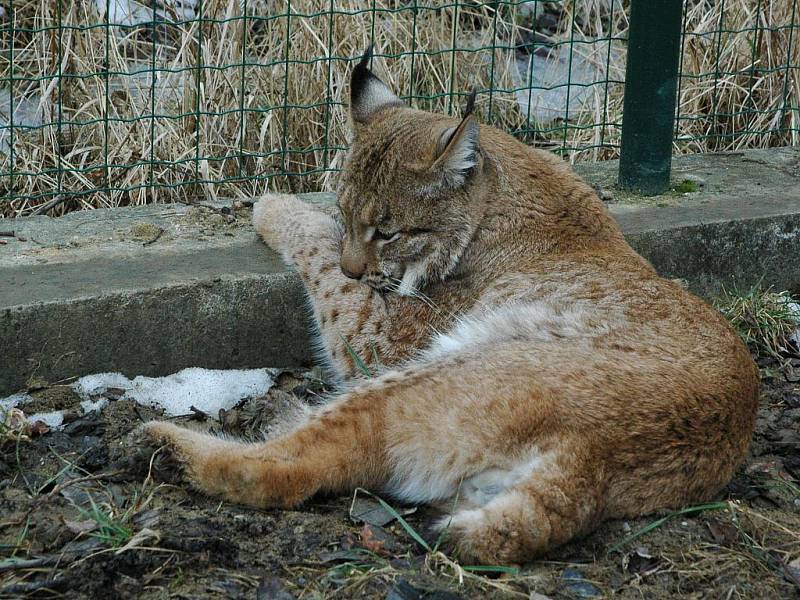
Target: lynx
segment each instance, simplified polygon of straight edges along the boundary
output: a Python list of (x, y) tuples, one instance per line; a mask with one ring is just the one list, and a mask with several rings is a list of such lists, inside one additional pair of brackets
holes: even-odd
[[(473, 94), (461, 119), (411, 109), (367, 68), (368, 51), (351, 75), (352, 144), (338, 191), (340, 216), (291, 195), (268, 195), (255, 204), (253, 220), (256, 231), (301, 277), (316, 321), (321, 355), (340, 377), (350, 379), (341, 392), (290, 433), (259, 443), (242, 443), (193, 432), (163, 421), (146, 424), (146, 434), (170, 447), (192, 485), (203, 492), (255, 507), (293, 507), (319, 493), (344, 493), (358, 486), (385, 493), (402, 502), (440, 504), (449, 514), (438, 524), (460, 557), (491, 564), (524, 562), (597, 526), (604, 519), (630, 517), (711, 498), (725, 486), (749, 447), (758, 399), (758, 372), (745, 346), (720, 315), (676, 283), (663, 278), (629, 246), (593, 190), (554, 155), (530, 148), (499, 130), (477, 123)], [(377, 376), (359, 377), (359, 356)]]

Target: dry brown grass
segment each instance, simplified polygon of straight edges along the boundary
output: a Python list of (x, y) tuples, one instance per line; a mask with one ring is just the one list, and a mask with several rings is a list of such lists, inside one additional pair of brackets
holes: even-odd
[[(521, 18), (518, 3), (450, 4), (375, 0), (379, 12), (369, 12), (370, 3), (342, 0), (332, 4), (318, 0), (293, 0), (289, 19), (285, 0), (247, 0), (247, 20), (242, 19), (244, 0), (204, 0), (202, 22), (128, 28), (85, 26), (104, 22), (93, 2), (60, 2), (56, 0), (16, 0), (13, 51), (15, 99), (29, 98), (46, 126), (15, 129), (13, 175), (11, 158), (0, 144), (0, 196), (19, 199), (0, 203), (3, 216), (29, 214), (49, 201), (58, 205), (49, 214), (69, 210), (223, 196), (249, 197), (271, 189), (302, 191), (331, 187), (346, 141), (346, 94), (350, 60), (365, 48), (373, 33), (378, 54), (398, 57), (375, 59), (375, 69), (420, 108), (457, 111), (461, 101), (448, 93), (465, 93), (472, 88), (500, 90), (480, 95), (479, 106), (485, 120), (511, 131), (527, 130), (525, 141), (565, 149), (571, 160), (604, 159), (617, 155), (623, 86), (615, 83), (595, 85), (575, 118), (555, 125), (529, 122), (511, 90), (527, 83), (516, 76), (516, 43), (530, 30), (530, 19)], [(728, 0), (720, 21), (721, 2), (689, 0), (680, 98), (681, 114), (676, 150), (684, 153), (800, 143), (800, 79), (797, 68), (785, 69), (790, 50), (794, 66), (800, 59), (800, 30), (795, 30), (789, 49), (793, 1)], [(621, 0), (579, 0), (569, 3), (553, 42), (626, 37), (627, 21)], [(0, 36), (0, 78), (10, 77), (11, 38), (6, 14)], [(573, 51), (600, 65), (606, 62), (608, 43), (574, 44)], [(623, 53), (611, 52), (610, 80), (624, 79)], [(153, 93), (150, 66), (160, 68)], [(59, 18), (66, 30), (26, 31), (58, 26)], [(624, 49), (623, 41), (614, 40), (613, 49)], [(284, 173), (307, 173), (303, 178)]]

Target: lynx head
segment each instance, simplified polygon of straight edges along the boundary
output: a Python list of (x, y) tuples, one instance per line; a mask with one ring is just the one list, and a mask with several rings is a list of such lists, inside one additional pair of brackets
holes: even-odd
[(475, 98), (473, 92), (461, 120), (411, 109), (366, 67), (372, 50), (369, 49), (351, 75), (351, 117), (353, 125), (352, 148), (340, 179), (339, 200), (344, 226), (340, 267), (344, 274), (383, 292), (392, 291), (411, 296), (434, 281), (441, 281), (454, 271), (477, 225), (471, 200), (480, 193), (483, 158), (479, 144), (479, 126), (472, 112)]

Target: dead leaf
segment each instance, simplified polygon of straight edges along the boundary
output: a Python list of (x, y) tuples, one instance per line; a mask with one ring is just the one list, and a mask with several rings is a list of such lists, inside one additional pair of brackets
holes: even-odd
[(378, 539), (375, 535), (373, 528), (367, 523), (365, 523), (360, 531), (361, 543), (362, 547), (377, 554), (384, 552), (385, 539)]
[(638, 547), (632, 552), (626, 554), (622, 560), (622, 565), (624, 570), (637, 575), (644, 576), (654, 573), (660, 567), (661, 559), (650, 554), (647, 548), (643, 547)]
[(264, 577), (259, 583), (256, 592), (256, 600), (294, 600), (295, 597), (289, 592), (278, 578), (274, 577)]
[(152, 509), (140, 511), (132, 515), (132, 522), (136, 528), (144, 529), (145, 528), (153, 528), (160, 520), (159, 511)]
[[(396, 516), (386, 509), (377, 501), (369, 498), (356, 497), (351, 506), (349, 517), (356, 523), (362, 522), (381, 527), (387, 525), (396, 519)], [(398, 514), (403, 516), (414, 513), (417, 508), (397, 509)]]
[(147, 543), (154, 541), (156, 544), (161, 538), (160, 532), (152, 530), (148, 528), (144, 528), (138, 532), (123, 546), (116, 550), (115, 554), (118, 555), (128, 550), (143, 546)]
[(708, 521), (707, 525), (715, 542), (719, 545), (729, 547), (734, 545), (738, 539), (738, 532), (735, 527), (728, 523), (713, 521)]
[(78, 534), (94, 531), (98, 528), (98, 524), (95, 520), (89, 519), (82, 521), (76, 521), (64, 520), (64, 524), (71, 533)]
[(33, 437), (37, 437), (45, 434), (49, 432), (50, 428), (47, 424), (42, 421), (38, 420), (31, 424), (29, 430), (29, 434)]

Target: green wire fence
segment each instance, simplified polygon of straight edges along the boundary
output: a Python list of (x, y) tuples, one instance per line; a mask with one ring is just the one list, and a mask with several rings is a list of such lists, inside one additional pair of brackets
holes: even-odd
[[(513, 133), (525, 142), (558, 152), (571, 160), (600, 160), (619, 156), (630, 9), (630, 0), (499, 1), (319, 0), (6, 0), (0, 6), (0, 215), (59, 214), (71, 210), (152, 202), (251, 197), (271, 189), (302, 191), (331, 189), (347, 146), (347, 82), (351, 65), (371, 41), (376, 47), (373, 68), (415, 107), (455, 114), (473, 86), (479, 89), (478, 113), (483, 120)], [(675, 152), (719, 151), (800, 143), (800, 0), (684, 0), (673, 146)]]

